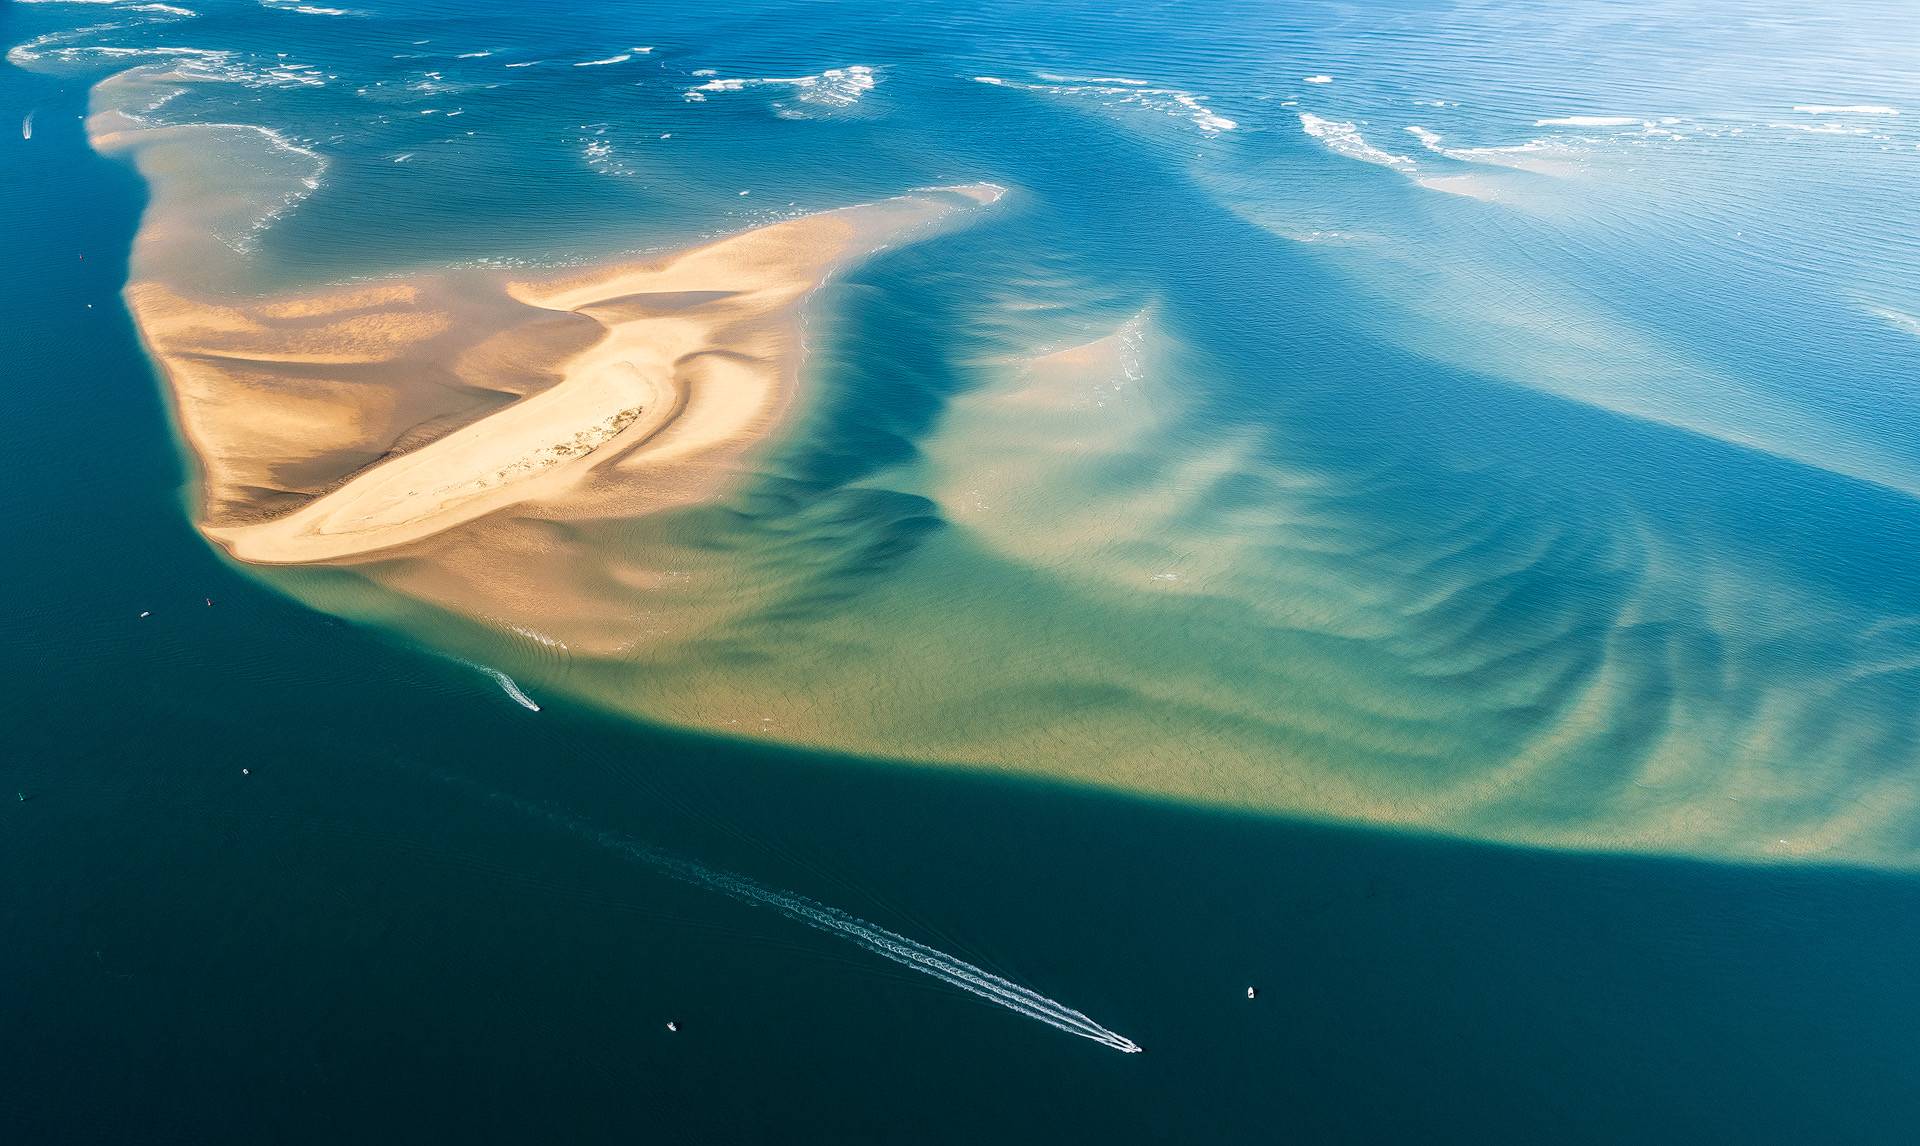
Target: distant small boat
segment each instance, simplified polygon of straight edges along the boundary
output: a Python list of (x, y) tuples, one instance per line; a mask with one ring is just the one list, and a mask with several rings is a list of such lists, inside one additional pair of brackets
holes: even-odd
[(21, 127), (23, 141), (32, 139), (34, 112), (29, 111), (23, 119)]
[(677, 1022), (669, 1020), (666, 1025), (666, 1029), (670, 1032), (677, 1033), (679, 1029), (677, 1023)]
[(1253, 986), (1248, 986), (1246, 990), (1246, 995), (1249, 1000), (1256, 998), (1257, 994), (1257, 989)]

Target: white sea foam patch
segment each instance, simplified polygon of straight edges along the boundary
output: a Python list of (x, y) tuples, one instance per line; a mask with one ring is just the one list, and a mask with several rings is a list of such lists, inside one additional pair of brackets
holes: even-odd
[(571, 66), (578, 67), (593, 67), (613, 65), (626, 62), (633, 57), (628, 52), (604, 58), (586, 61), (576, 62)]
[[(832, 111), (854, 107), (882, 80), (874, 68), (864, 65), (852, 65), (845, 67), (827, 69), (817, 74), (792, 77), (712, 78), (685, 91), (687, 102), (703, 102), (709, 93), (738, 92), (754, 88), (775, 88), (789, 90), (797, 100), (811, 107)], [(786, 118), (805, 118), (806, 111), (776, 104)]]
[[(149, 60), (131, 78), (137, 81), (162, 79), (191, 83), (225, 83), (254, 88), (320, 87), (327, 83), (324, 74), (312, 66), (284, 60), (257, 62), (227, 50), (161, 46), (143, 47), (79, 45), (54, 50), (51, 57), (60, 62), (84, 62), (90, 60)], [(176, 89), (143, 109), (152, 112), (182, 92)]]
[[(1144, 1048), (1079, 1011), (1020, 984), (933, 947), (829, 905), (798, 894), (769, 887), (741, 875), (709, 867), (594, 826), (572, 816), (491, 790), (484, 795), (496, 802), (550, 821), (593, 843), (682, 882), (723, 895), (747, 905), (770, 910), (787, 919), (842, 940), (868, 952), (1055, 1029), (1125, 1053), (1138, 1053)], [(464, 781), (451, 781), (472, 790)]]
[[(6, 57), (18, 67), (51, 70), (111, 63), (164, 62), (171, 65), (170, 77), (186, 81), (224, 82), (257, 88), (325, 85), (325, 76), (319, 69), (286, 60), (283, 52), (272, 59), (259, 59), (230, 50), (159, 44), (117, 44), (108, 42), (121, 34), (172, 25), (196, 15), (191, 9), (163, 3), (140, 3), (115, 8), (116, 13), (129, 13), (129, 19), (51, 33), (11, 48)], [(151, 112), (161, 105), (155, 102), (146, 109)]]
[(54, 3), (74, 5), (91, 5), (112, 6), (119, 12), (130, 12), (162, 13), (182, 17), (191, 17), (199, 14), (195, 11), (174, 5), (162, 3), (127, 3), (122, 0), (17, 0), (23, 4), (49, 4)]
[(581, 144), (583, 157), (588, 165), (603, 174), (626, 177), (638, 174), (637, 170), (619, 156), (612, 140), (608, 138), (609, 125), (604, 123), (579, 125), (584, 134), (578, 137)]
[(1780, 122), (1769, 123), (1769, 127), (1817, 135), (1859, 136), (1870, 134), (1870, 129), (1861, 125), (1829, 121), (1808, 123)]
[(221, 235), (222, 241), (237, 252), (249, 253), (257, 246), (259, 236), (315, 192), (328, 165), (325, 157), (311, 147), (290, 138), (276, 129), (260, 125), (222, 123), (192, 126), (212, 130), (251, 132), (266, 140), (274, 151), (293, 157), (295, 163), (310, 164), (309, 172), (298, 177), (297, 183), (281, 194), (277, 200), (269, 203), (253, 218), (244, 232), (234, 235)]
[(1793, 111), (1813, 115), (1852, 115), (1897, 116), (1901, 113), (1898, 108), (1887, 105), (1873, 105), (1861, 104), (1839, 105), (1809, 104), (1793, 106)]
[(1913, 336), (1920, 337), (1920, 316), (1887, 307), (1868, 307), (1870, 312), (1891, 326)]
[(1629, 126), (1647, 122), (1639, 118), (1628, 116), (1589, 115), (1574, 115), (1570, 116), (1537, 119), (1534, 126), (1562, 126), (1595, 127)]
[[(1415, 124), (1406, 129), (1429, 151), (1456, 162), (1505, 168), (1558, 178), (1578, 175), (1591, 151), (1587, 144), (1580, 140), (1560, 138), (1530, 140), (1524, 144), (1462, 148), (1445, 146), (1440, 134)], [(1423, 186), (1486, 198), (1447, 177), (1420, 180)]]
[(994, 76), (973, 76), (976, 83), (1044, 93), (1097, 99), (1110, 108), (1138, 107), (1186, 119), (1208, 135), (1237, 130), (1238, 122), (1217, 113), (1193, 92), (1180, 88), (1150, 86), (1149, 81), (1120, 77), (1101, 77), (1083, 80), (1047, 73), (1036, 73), (1037, 78), (1051, 82), (1035, 83), (1011, 80)]
[(177, 17), (192, 17), (198, 15), (195, 11), (174, 5), (154, 2), (128, 3), (123, 0), (17, 0), (23, 4), (51, 4), (111, 6), (118, 12), (149, 13), (164, 14)]
[[(113, 15), (124, 15), (128, 18), (50, 32), (9, 48), (5, 58), (15, 66), (30, 70), (36, 65), (85, 63), (91, 54), (111, 55), (116, 53), (98, 45), (98, 41), (116, 34), (173, 22), (196, 15), (192, 10), (158, 3), (115, 9)], [(141, 47), (119, 48), (120, 53), (146, 52), (160, 54), (199, 49), (160, 49)]]
[(1324, 85), (1333, 83), (1333, 76), (1325, 74), (1318, 74), (1304, 77), (1304, 82), (1317, 85)]
[(1304, 133), (1318, 140), (1330, 150), (1349, 158), (1402, 170), (1410, 170), (1416, 165), (1410, 157), (1384, 151), (1370, 144), (1354, 123), (1329, 119), (1310, 113), (1299, 113), (1299, 119)]
[(309, 15), (332, 16), (363, 16), (368, 14), (358, 10), (324, 6), (301, 2), (297, 0), (259, 0), (260, 6), (271, 9), (294, 12)]
[(1141, 79), (1124, 77), (1076, 76), (1045, 72), (1036, 72), (1036, 78), (1053, 83), (1116, 85), (1139, 87), (1148, 86), (1149, 82)]

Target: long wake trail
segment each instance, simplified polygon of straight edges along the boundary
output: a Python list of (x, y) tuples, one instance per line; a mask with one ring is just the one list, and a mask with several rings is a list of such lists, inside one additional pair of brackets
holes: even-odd
[(929, 976), (1026, 1017), (1124, 1053), (1140, 1053), (1144, 1048), (1077, 1010), (963, 960), (844, 911), (800, 895), (771, 888), (740, 875), (713, 869), (596, 827), (568, 815), (497, 792), (487, 792), (489, 798), (553, 822), (608, 849), (637, 860), (669, 876), (754, 906), (768, 908), (791, 920), (845, 940), (873, 954)]
[(457, 662), (484, 674), (491, 678), (508, 696), (525, 709), (536, 713), (541, 711), (541, 706), (523, 691), (515, 681), (506, 673), (482, 664), (460, 658), (454, 658)]

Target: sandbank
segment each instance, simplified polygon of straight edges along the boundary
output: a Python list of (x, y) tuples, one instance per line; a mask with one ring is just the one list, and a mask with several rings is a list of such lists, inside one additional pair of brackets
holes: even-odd
[(583, 491), (590, 479), (618, 474), (620, 515), (636, 516), (705, 496), (793, 405), (803, 349), (798, 319), (802, 303), (843, 265), (931, 229), (959, 209), (998, 198), (999, 187), (977, 185), (929, 190), (771, 224), (670, 255), (541, 277), (465, 271), (263, 299), (194, 298), (159, 281), (134, 282), (126, 292), (149, 348), (168, 381), (179, 423), (202, 467), (202, 531), (237, 559), (260, 564), (339, 563), (380, 557), (511, 506), (606, 502)]

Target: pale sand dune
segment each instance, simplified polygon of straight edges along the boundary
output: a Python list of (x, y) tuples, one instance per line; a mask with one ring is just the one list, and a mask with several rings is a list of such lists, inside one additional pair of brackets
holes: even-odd
[[(997, 199), (999, 188), (975, 186), (926, 192), (781, 222), (669, 256), (545, 280), (504, 281), (502, 276), (468, 272), (245, 303), (193, 300), (158, 283), (135, 283), (127, 293), (146, 340), (169, 380), (180, 425), (202, 465), (204, 532), (238, 559), (263, 564), (338, 562), (380, 557), (508, 507), (525, 504), (562, 518), (617, 500), (619, 516), (635, 516), (698, 499), (780, 420), (793, 401), (801, 351), (797, 307), (842, 265), (933, 226), (962, 206)], [(588, 491), (585, 479), (604, 468), (622, 476), (617, 490)]]

